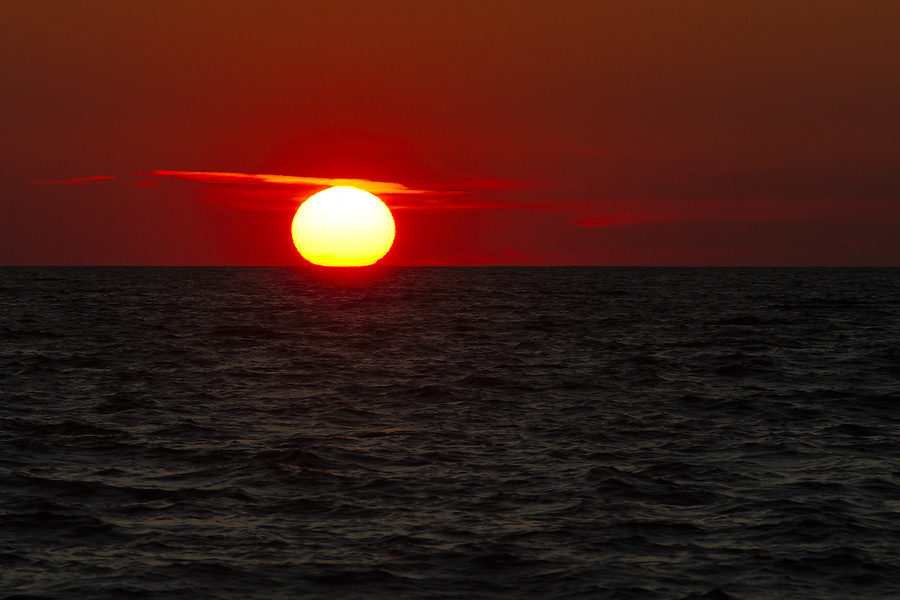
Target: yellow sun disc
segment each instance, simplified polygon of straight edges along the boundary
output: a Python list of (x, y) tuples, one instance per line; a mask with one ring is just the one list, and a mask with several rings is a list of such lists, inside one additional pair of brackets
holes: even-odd
[(353, 187), (337, 186), (316, 193), (300, 205), (293, 219), (292, 234), (294, 244), (300, 254), (311, 263), (324, 266), (363, 266), (373, 264), (385, 255), (391, 247), (395, 234), (395, 225), (390, 210), (379, 198), (368, 192)]

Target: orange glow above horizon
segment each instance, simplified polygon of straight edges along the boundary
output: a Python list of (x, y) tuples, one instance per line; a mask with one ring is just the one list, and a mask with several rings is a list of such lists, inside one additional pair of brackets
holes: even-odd
[(354, 187), (335, 186), (314, 194), (299, 206), (292, 223), (292, 235), (295, 247), (303, 258), (314, 264), (322, 266), (365, 266), (373, 264), (383, 257), (391, 248), (395, 235), (395, 224), (389, 209), (377, 196)]

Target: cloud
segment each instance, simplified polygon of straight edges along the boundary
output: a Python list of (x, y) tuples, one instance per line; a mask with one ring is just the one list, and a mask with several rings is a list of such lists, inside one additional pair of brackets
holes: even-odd
[(248, 185), (267, 184), (286, 185), (300, 187), (317, 187), (350, 186), (364, 190), (374, 194), (426, 194), (428, 190), (411, 189), (402, 184), (389, 182), (372, 181), (365, 179), (326, 178), (267, 174), (258, 174), (218, 172), (157, 170), (148, 174), (160, 177), (172, 177), (183, 180), (214, 184)]
[(153, 177), (168, 178), (204, 184), (203, 197), (205, 201), (243, 210), (294, 210), (304, 198), (320, 189), (335, 186), (352, 186), (380, 196), (392, 210), (427, 210), (438, 211), (463, 210), (559, 210), (559, 205), (533, 203), (525, 204), (484, 199), (484, 195), (524, 188), (527, 184), (503, 180), (477, 179), (461, 181), (456, 184), (441, 184), (425, 189), (410, 187), (400, 183), (359, 179), (310, 177), (286, 175), (196, 171), (155, 170), (145, 174)]
[(649, 215), (635, 212), (631, 213), (620, 212), (578, 219), (570, 221), (570, 224), (582, 227), (593, 228), (622, 225), (626, 225), (651, 221), (659, 221), (670, 220), (665, 217)]
[[(405, 208), (429, 206), (435, 196), (454, 193), (412, 188), (400, 183), (348, 178), (328, 178), (270, 174), (194, 171), (155, 170), (145, 174), (150, 176), (199, 183), (205, 186), (201, 193), (204, 201), (240, 210), (273, 211), (295, 210), (306, 197), (322, 189), (335, 186), (352, 186), (379, 195), (393, 210), (400, 203)], [(432, 197), (430, 201), (410, 201), (415, 197), (425, 195)], [(391, 200), (396, 195), (406, 199), (401, 203)]]
[(507, 210), (559, 212), (577, 208), (570, 203), (511, 201), (502, 197), (508, 192), (536, 186), (534, 184), (498, 179), (470, 179), (454, 182), (436, 182), (427, 189), (408, 186), (402, 183), (348, 178), (329, 178), (286, 175), (207, 171), (155, 170), (124, 177), (103, 176), (35, 182), (40, 184), (63, 185), (118, 179), (132, 186), (149, 188), (156, 187), (165, 180), (175, 180), (200, 184), (200, 195), (203, 201), (237, 210), (270, 211), (293, 211), (304, 199), (316, 192), (331, 186), (351, 186), (379, 195), (392, 210), (436, 211), (464, 211)]
[[(892, 202), (860, 198), (852, 211), (848, 213), (844, 201), (834, 198), (784, 198), (759, 198), (743, 201), (736, 200), (720, 201), (701, 199), (664, 200), (654, 199), (610, 199), (598, 201), (607, 210), (602, 214), (589, 215), (568, 221), (570, 225), (588, 228), (597, 228), (668, 222), (776, 222), (793, 223), (810, 222), (844, 224), (851, 223), (896, 223), (898, 219)], [(586, 211), (580, 210), (581, 215), (585, 215)]]
[(80, 184), (90, 182), (115, 179), (115, 176), (95, 176), (91, 177), (87, 177), (62, 180), (48, 180), (36, 181), (32, 183), (43, 185), (65, 185)]

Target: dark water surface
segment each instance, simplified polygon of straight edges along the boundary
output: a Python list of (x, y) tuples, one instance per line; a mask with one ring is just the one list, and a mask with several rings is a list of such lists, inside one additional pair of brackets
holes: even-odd
[(831, 599), (900, 597), (900, 269), (796, 269), (417, 268), (395, 270), (369, 282), (340, 286), (288, 268), (2, 268), (0, 286), (0, 598), (370, 598)]

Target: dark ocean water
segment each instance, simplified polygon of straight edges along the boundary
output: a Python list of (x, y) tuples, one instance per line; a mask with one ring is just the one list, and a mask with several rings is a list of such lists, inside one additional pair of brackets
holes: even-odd
[(804, 599), (900, 598), (900, 270), (852, 269), (436, 268), (399, 269), (353, 285), (317, 279), (300, 270), (255, 268), (1, 268), (0, 290), (0, 598), (279, 599), (297, 598)]

